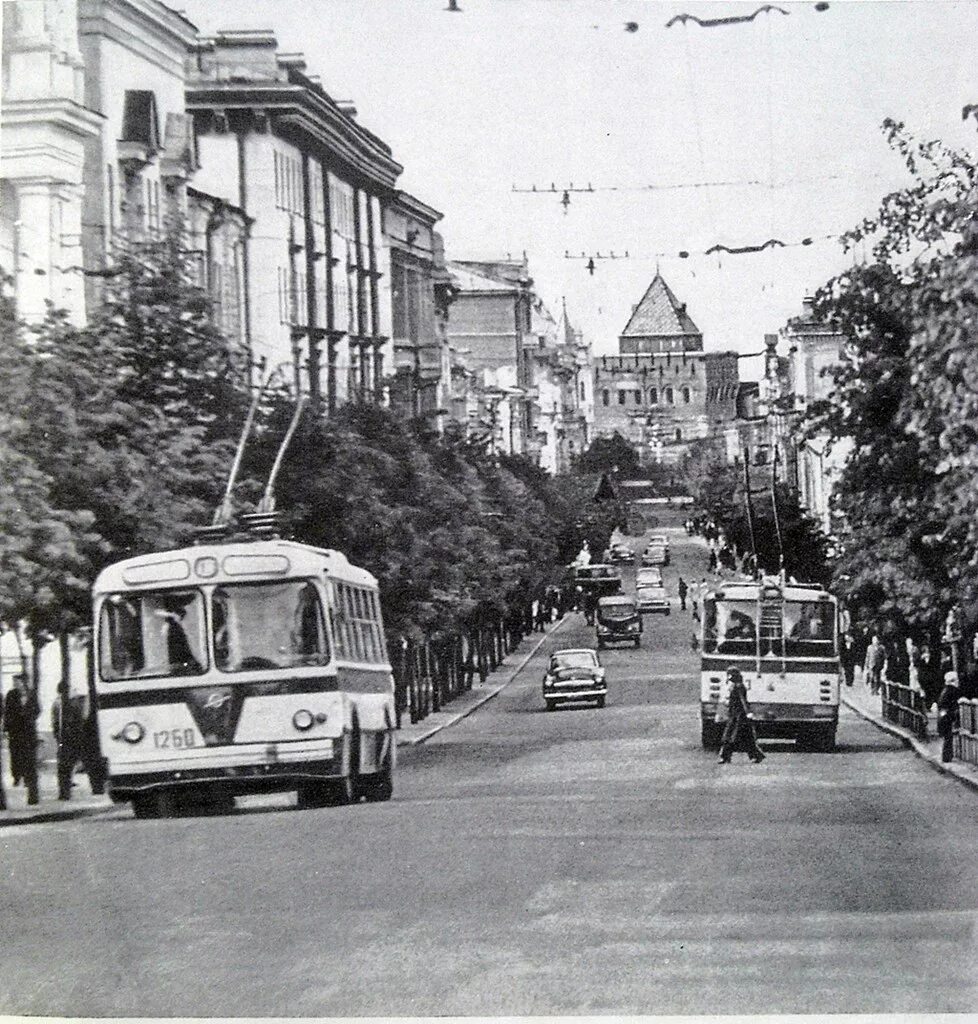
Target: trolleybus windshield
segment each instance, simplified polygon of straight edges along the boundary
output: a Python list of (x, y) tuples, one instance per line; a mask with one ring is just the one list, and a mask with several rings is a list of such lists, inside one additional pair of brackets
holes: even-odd
[(828, 601), (796, 602), (790, 601), (784, 603), (784, 629), (785, 657), (833, 657), (836, 649), (836, 620), (834, 604)]
[(314, 585), (306, 580), (245, 583), (218, 586), (213, 593), (213, 622), (215, 659), (218, 670), (228, 672), (326, 665), (330, 659), (320, 600)]
[(756, 625), (757, 605), (756, 601), (730, 601), (706, 601), (704, 605), (704, 634), (703, 647), (704, 653), (719, 653), (752, 655), (756, 654)]
[(126, 679), (195, 675), (206, 672), (208, 660), (203, 593), (195, 589), (183, 589), (108, 595), (101, 607), (99, 635), (99, 665), (101, 677), (107, 681)]

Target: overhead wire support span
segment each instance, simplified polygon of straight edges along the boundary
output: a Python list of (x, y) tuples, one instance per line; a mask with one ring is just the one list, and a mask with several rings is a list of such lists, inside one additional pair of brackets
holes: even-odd
[(779, 239), (769, 239), (763, 243), (739, 246), (730, 246), (718, 243), (703, 251), (693, 252), (686, 250), (675, 252), (660, 252), (649, 254), (632, 254), (628, 251), (617, 253), (613, 251), (574, 254), (565, 249), (564, 260), (582, 260), (587, 262), (586, 268), (592, 276), (598, 261), (635, 260), (657, 260), (665, 258), (687, 259), (696, 256), (710, 256), (722, 253), (730, 255), (743, 255), (759, 253), (772, 248), (784, 248), (807, 247), (813, 245), (818, 241), (833, 240), (840, 238), (840, 234), (828, 234), (823, 236), (806, 237), (796, 242), (786, 242)]
[(676, 24), (685, 24), (691, 21), (704, 28), (725, 26), (752, 22), (761, 14), (776, 12), (788, 16), (790, 12), (774, 5), (767, 4), (759, 8), (749, 15), (732, 16), (710, 19), (702, 19), (694, 15), (685, 13), (674, 16), (666, 24), (667, 29)]

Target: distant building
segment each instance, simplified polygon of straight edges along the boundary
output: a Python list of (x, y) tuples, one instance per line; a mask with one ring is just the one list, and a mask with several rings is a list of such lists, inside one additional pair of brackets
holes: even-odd
[[(537, 442), (529, 437), (531, 428), (529, 402), (530, 373), (526, 342), (532, 337), (534, 292), (526, 260), (506, 260), (496, 261), (449, 261), (448, 266), (456, 292), (447, 329), (454, 362), (465, 369), (454, 377), (468, 389), (486, 387), (507, 389), (505, 400), (499, 399), (505, 406), (507, 450), (526, 455)], [(493, 432), (500, 431), (499, 407), (490, 403), (493, 414)], [(476, 405), (485, 404), (476, 396)], [(473, 404), (470, 396), (464, 403)]]
[(384, 210), (384, 237), (390, 253), (392, 311), (393, 379), (391, 385), (391, 404), (414, 418), (424, 420), (432, 429), (441, 430), (451, 402), (451, 364), (447, 330), (449, 310), (455, 291), (445, 264), (443, 240), (434, 227), (443, 215), (406, 192), (397, 192)]
[[(795, 418), (801, 418), (813, 403), (828, 398), (834, 389), (833, 371), (840, 363), (847, 339), (836, 327), (819, 322), (814, 316), (812, 299), (806, 297), (802, 314), (789, 320), (781, 332), (788, 348), (787, 360)], [(800, 503), (819, 521), (826, 533), (832, 533), (829, 499), (851, 448), (848, 444), (838, 443), (829, 451), (826, 436), (804, 437), (794, 430), (793, 439), (796, 455), (796, 477)]]
[(733, 352), (704, 352), (701, 332), (660, 274), (656, 274), (619, 338), (619, 355), (594, 357), (594, 430), (597, 435), (610, 436), (617, 431), (639, 449), (643, 461), (671, 463), (679, 461), (693, 441), (713, 437), (721, 448), (726, 444), (726, 427), (735, 420), (737, 391), (739, 384), (737, 355)]

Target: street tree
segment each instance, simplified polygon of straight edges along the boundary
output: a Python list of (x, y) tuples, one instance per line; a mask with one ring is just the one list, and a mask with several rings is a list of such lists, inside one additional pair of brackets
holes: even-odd
[(831, 280), (816, 296), (816, 313), (834, 324), (850, 339), (835, 374), (833, 395), (810, 409), (807, 428), (852, 445), (833, 502), (843, 522), (836, 565), (836, 581), (865, 612), (916, 625), (935, 625), (952, 602), (975, 598), (978, 543), (978, 499), (973, 484), (978, 455), (976, 387), (978, 383), (978, 175), (974, 159), (935, 142), (918, 142), (899, 123), (887, 121), (883, 127), (893, 148), (904, 158), (913, 184), (884, 198), (878, 213), (847, 233), (845, 244), (870, 246), (873, 257)]

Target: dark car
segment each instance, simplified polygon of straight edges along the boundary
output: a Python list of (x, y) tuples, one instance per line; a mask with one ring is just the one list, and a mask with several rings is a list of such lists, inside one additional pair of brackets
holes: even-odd
[(615, 595), (600, 598), (598, 602), (596, 631), (598, 650), (610, 643), (622, 642), (633, 643), (636, 648), (641, 644), (642, 623), (636, 599), (627, 595)]
[(598, 563), (587, 566), (577, 568), (575, 572), (575, 584), (581, 587), (583, 591), (594, 594), (598, 597), (620, 593), (622, 588), (621, 574), (619, 568), (606, 564)]
[(604, 707), (607, 690), (604, 670), (595, 650), (586, 648), (558, 650), (552, 654), (543, 682), (543, 697), (548, 711), (553, 711), (558, 703), (586, 701), (593, 701), (597, 707)]

